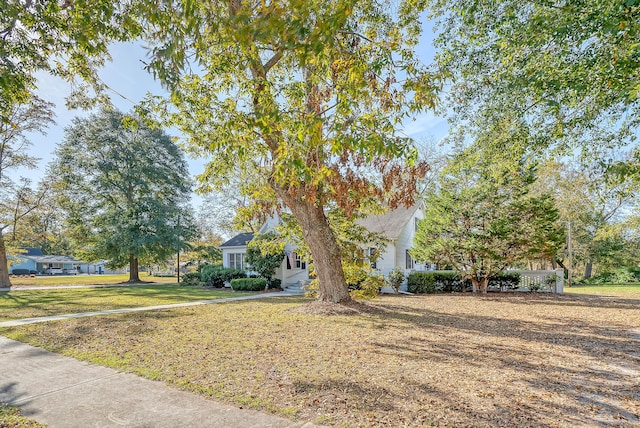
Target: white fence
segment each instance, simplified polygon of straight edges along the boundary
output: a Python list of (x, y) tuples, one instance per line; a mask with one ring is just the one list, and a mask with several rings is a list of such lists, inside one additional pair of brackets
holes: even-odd
[(549, 291), (555, 293), (562, 294), (564, 291), (564, 270), (560, 268), (555, 270), (508, 270), (507, 273), (516, 273), (520, 274), (520, 288), (517, 290), (522, 290)]

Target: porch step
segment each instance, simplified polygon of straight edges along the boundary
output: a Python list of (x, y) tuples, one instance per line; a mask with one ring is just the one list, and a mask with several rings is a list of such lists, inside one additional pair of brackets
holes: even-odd
[(304, 294), (305, 290), (302, 287), (302, 285), (300, 281), (299, 281), (295, 283), (288, 284), (284, 287), (284, 291), (292, 293), (300, 294)]

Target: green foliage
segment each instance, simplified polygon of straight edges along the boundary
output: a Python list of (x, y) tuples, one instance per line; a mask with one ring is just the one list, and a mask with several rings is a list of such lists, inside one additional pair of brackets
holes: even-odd
[(265, 289), (267, 285), (267, 281), (263, 278), (240, 278), (236, 279), (233, 279), (230, 281), (231, 287), (234, 291), (260, 291)]
[(189, 272), (187, 273), (182, 275), (181, 278), (181, 285), (190, 286), (195, 286), (200, 285), (205, 283), (202, 280), (201, 273), (199, 272)]
[[(640, 6), (635, 1), (593, 0), (554, 2), (531, 0), (429, 0), (432, 17), (440, 23), (437, 44), (442, 72), (452, 77), (453, 122), (461, 138), (468, 136), (486, 146), (498, 147), (507, 157), (514, 147), (530, 148), (533, 156), (550, 147), (560, 148), (566, 152), (579, 147), (585, 156), (593, 159), (593, 149), (626, 146), (637, 152), (632, 145), (636, 139), (640, 114), (640, 86), (637, 81), (640, 64), (638, 37), (640, 30)], [(638, 169), (637, 157), (620, 169), (622, 174), (631, 174)], [(596, 159), (607, 162), (607, 156)]]
[(449, 166), (442, 178), (439, 189), (427, 195), (425, 218), (420, 222), (411, 251), (414, 259), (452, 266), (462, 278), (471, 280), (475, 291), (486, 292), (487, 281), (518, 261), (534, 258), (553, 258), (564, 242), (563, 229), (557, 224), (558, 212), (551, 197), (547, 194), (532, 196), (529, 191), (534, 178), (534, 170), (518, 161), (508, 167), (501, 165), (491, 165), (490, 161), (471, 156), (472, 162), (468, 158), (470, 152), (462, 152)]
[(134, 268), (132, 260), (146, 262), (162, 262), (173, 256), (180, 249), (185, 249), (195, 233), (188, 204), (190, 189), (189, 174), (183, 153), (162, 130), (145, 128), (133, 118), (116, 111), (104, 111), (85, 118), (75, 118), (72, 127), (67, 128), (65, 138), (56, 151), (57, 156), (51, 167), (50, 182), (57, 192), (60, 206), (67, 214), (68, 233), (79, 249), (78, 254), (84, 260), (108, 259), (113, 267), (121, 267), (130, 262), (132, 273)]
[(275, 273), (276, 269), (281, 266), (285, 256), (284, 251), (284, 242), (278, 235), (273, 232), (269, 232), (255, 236), (251, 242), (247, 245), (246, 262), (252, 270), (256, 272), (267, 281), (268, 288), (277, 288), (272, 282), (272, 277)]
[(378, 274), (370, 274), (359, 283), (356, 288), (350, 291), (351, 296), (355, 298), (365, 299), (369, 299), (378, 297), (381, 289), (383, 287), (387, 284), (383, 276)]
[(245, 278), (246, 274), (243, 270), (226, 268), (221, 265), (206, 265), (202, 267), (200, 272), (201, 280), (206, 286), (211, 287), (220, 288), (224, 287), (225, 283), (238, 278)]
[(603, 272), (589, 279), (583, 280), (580, 282), (589, 285), (612, 284), (621, 284), (640, 283), (640, 268), (636, 267), (621, 267)]
[(405, 279), (405, 275), (402, 270), (395, 268), (389, 275), (387, 279), (389, 285), (393, 289), (396, 294), (399, 293), (400, 288)]
[(97, 70), (109, 58), (108, 47), (112, 42), (134, 39), (138, 33), (139, 25), (132, 17), (134, 0), (76, 0), (72, 2), (3, 0), (0, 26), (2, 33), (2, 43), (0, 47), (0, 124), (12, 123), (11, 112), (15, 106), (27, 102), (36, 90), (38, 72), (48, 73), (75, 82), (70, 102), (75, 105), (87, 103), (87, 95), (95, 96), (95, 101), (106, 101), (105, 86), (98, 77)]
[[(30, 142), (27, 137), (31, 133), (45, 134), (46, 127), (53, 122), (53, 105), (35, 96), (22, 96), (6, 103), (7, 88), (2, 87), (5, 80), (12, 80), (8, 69), (6, 76), (4, 65), (11, 62), (12, 58), (3, 54), (0, 60), (0, 248), (0, 286), (10, 286), (7, 253), (16, 253), (23, 242), (27, 239), (24, 226), (30, 214), (42, 204), (45, 194), (43, 189), (34, 189), (30, 179), (22, 177), (17, 180), (12, 179), (8, 173), (22, 168), (29, 169), (35, 168), (38, 159), (29, 153)], [(11, 34), (4, 33), (0, 51), (11, 42)], [(1, 21), (5, 20), (5, 11), (3, 10)]]
[[(462, 279), (458, 273), (452, 272), (413, 272), (407, 277), (408, 291), (414, 293), (423, 293), (430, 294), (437, 293), (462, 292), (471, 289), (471, 281), (468, 279)], [(520, 274), (508, 272), (500, 274), (490, 278), (488, 284), (488, 289), (502, 290), (506, 290), (518, 288), (520, 284)]]

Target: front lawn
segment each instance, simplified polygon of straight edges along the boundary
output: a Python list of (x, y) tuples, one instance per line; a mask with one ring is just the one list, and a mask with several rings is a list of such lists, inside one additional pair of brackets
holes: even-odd
[(640, 298), (640, 283), (633, 283), (629, 284), (619, 284), (597, 285), (575, 285), (571, 287), (565, 287), (564, 291), (567, 294), (594, 295), (609, 296), (622, 296), (630, 298)]
[[(58, 286), (81, 285), (104, 285), (124, 283), (129, 280), (129, 274), (105, 275), (96, 274), (92, 275), (73, 275), (49, 276), (21, 277), (11, 278), (11, 282), (13, 286)], [(163, 277), (151, 276), (146, 273), (141, 272), (139, 276), (142, 281), (158, 283), (176, 283), (177, 277)]]
[(28, 290), (15, 290), (7, 292), (0, 292), (0, 321), (82, 312), (134, 307), (151, 306), (200, 300), (205, 300), (229, 297), (237, 297), (242, 294), (231, 291), (206, 289), (198, 287), (186, 287), (174, 285), (139, 285), (141, 286), (123, 287), (70, 289)]
[(370, 302), (352, 314), (325, 316), (305, 313), (306, 298), (276, 298), (197, 307), (50, 322), (0, 330), (1, 334), (67, 355), (132, 372), (220, 400), (314, 422), (342, 426), (638, 426), (640, 409), (640, 299), (569, 295), (511, 294), (469, 295), (387, 296)]

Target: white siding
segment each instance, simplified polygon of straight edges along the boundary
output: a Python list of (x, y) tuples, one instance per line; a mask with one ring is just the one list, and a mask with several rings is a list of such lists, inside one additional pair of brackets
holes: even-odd
[(244, 247), (223, 247), (222, 249), (222, 253), (223, 267), (228, 268), (230, 268), (229, 261), (229, 254), (245, 254), (246, 256), (246, 246), (242, 246)]

